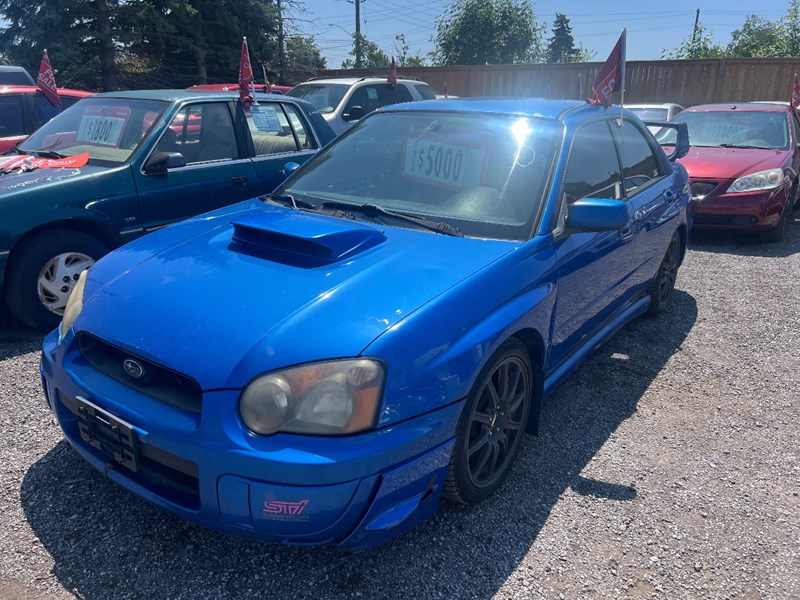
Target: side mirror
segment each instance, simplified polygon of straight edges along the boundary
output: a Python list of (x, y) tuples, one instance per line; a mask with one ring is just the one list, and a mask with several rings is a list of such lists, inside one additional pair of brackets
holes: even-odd
[(576, 230), (597, 231), (605, 231), (618, 230), (627, 226), (629, 221), (627, 205), (621, 201), (617, 200), (590, 198), (586, 198), (575, 202), (569, 206), (569, 212), (566, 226)]
[(288, 177), (290, 175), (300, 167), (300, 164), (296, 162), (289, 162), (284, 165), (280, 172), (284, 177)]
[[(660, 136), (668, 134), (664, 129), (672, 129), (676, 131), (676, 140), (673, 152), (667, 157), (669, 161), (673, 162), (687, 155), (690, 148), (688, 132), (688, 127), (686, 123), (665, 122), (651, 121), (643, 121), (649, 127), (657, 127), (661, 128), (658, 132)], [(662, 145), (665, 145), (664, 141), (659, 140)]]
[(150, 175), (166, 175), (169, 169), (177, 168), (186, 166), (186, 161), (183, 155), (179, 152), (157, 152), (152, 155), (146, 163), (143, 168), (144, 173)]
[(359, 120), (365, 116), (365, 112), (362, 106), (354, 106), (350, 108), (349, 113), (343, 113), (342, 118), (346, 121), (354, 121)]

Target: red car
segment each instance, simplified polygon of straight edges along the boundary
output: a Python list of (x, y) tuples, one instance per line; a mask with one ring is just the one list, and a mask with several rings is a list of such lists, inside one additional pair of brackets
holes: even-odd
[(71, 106), (81, 98), (92, 95), (91, 93), (77, 90), (59, 88), (58, 92), (61, 99), (60, 107), (53, 106), (36, 87), (32, 86), (0, 86), (0, 153), (9, 150), (25, 139), (34, 131), (61, 111)]
[[(190, 90), (227, 91), (234, 91), (238, 90), (238, 84), (233, 83), (231, 84), (204, 84), (196, 85), (186, 88)], [(266, 84), (255, 84), (254, 87), (256, 92), (260, 92), (284, 94), (293, 88), (291, 86), (285, 86), (270, 84), (268, 90)]]
[[(691, 181), (693, 228), (720, 229), (760, 232), (766, 241), (779, 241), (783, 238), (789, 214), (797, 199), (800, 131), (800, 121), (786, 106), (763, 103), (702, 105), (689, 108), (672, 119), (687, 124), (691, 149), (679, 162), (686, 167)], [(675, 132), (666, 130), (657, 137), (663, 146), (674, 141)]]

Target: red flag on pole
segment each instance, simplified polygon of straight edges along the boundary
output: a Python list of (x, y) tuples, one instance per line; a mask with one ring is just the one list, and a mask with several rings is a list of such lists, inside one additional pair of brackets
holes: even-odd
[(607, 107), (611, 104), (610, 95), (615, 92), (620, 91), (624, 91), (625, 71), (626, 39), (626, 29), (622, 33), (607, 60), (600, 69), (592, 86), (594, 97), (589, 101), (593, 104), (600, 104)]
[(395, 87), (397, 83), (397, 68), (394, 57), (392, 57), (388, 70), (387, 82), (393, 87)]
[(794, 82), (792, 87), (792, 91), (790, 105), (790, 111), (796, 111), (800, 105), (800, 81), (798, 78), (797, 74), (795, 74)]
[(243, 38), (241, 51), (239, 77), (239, 90), (240, 100), (244, 109), (248, 111), (255, 100), (251, 92), (251, 87), (254, 83), (254, 77), (250, 60), (246, 37)]
[(57, 107), (61, 105), (54, 76), (46, 49), (42, 53), (40, 66), (37, 79), (37, 86), (50, 103)]

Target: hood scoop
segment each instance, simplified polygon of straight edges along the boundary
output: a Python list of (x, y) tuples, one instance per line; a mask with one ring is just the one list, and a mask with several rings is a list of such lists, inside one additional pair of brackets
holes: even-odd
[(320, 266), (345, 260), (383, 242), (387, 238), (381, 231), (371, 226), (301, 211), (267, 211), (263, 210), (244, 215), (231, 222), (234, 228), (230, 249), (253, 256), (296, 266)]

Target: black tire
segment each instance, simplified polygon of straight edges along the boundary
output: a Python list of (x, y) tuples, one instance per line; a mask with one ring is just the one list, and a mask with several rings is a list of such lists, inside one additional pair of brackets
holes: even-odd
[(656, 276), (648, 290), (648, 295), (652, 298), (648, 308), (648, 314), (653, 315), (663, 313), (674, 290), (675, 282), (680, 264), (681, 244), (680, 234), (676, 231), (671, 239), (666, 253), (659, 268)]
[(780, 218), (777, 226), (771, 229), (762, 232), (761, 237), (762, 240), (769, 243), (774, 243), (781, 242), (784, 238), (790, 211), (789, 207), (785, 206)]
[[(84, 233), (70, 230), (50, 230), (42, 232), (31, 237), (14, 250), (6, 275), (5, 288), (6, 301), (13, 314), (23, 323), (34, 328), (49, 331), (57, 326), (63, 313), (63, 306), (59, 313), (56, 307), (68, 292), (61, 292), (60, 299), (54, 297), (50, 303), (46, 304), (46, 290), (40, 298), (39, 279), (44, 276), (44, 268), (57, 257), (67, 254), (76, 268), (86, 268), (87, 258), (94, 262), (108, 252), (108, 248), (98, 240)], [(70, 281), (65, 282), (61, 289), (73, 287), (77, 274), (70, 273)], [(48, 306), (55, 307), (52, 311)]]
[(531, 406), (533, 375), (529, 356), (524, 345), (517, 338), (511, 338), (502, 344), (480, 373), (470, 393), (459, 423), (443, 492), (444, 496), (450, 500), (464, 504), (477, 504), (495, 492), (503, 483), (518, 453), (522, 437), (525, 431)]

